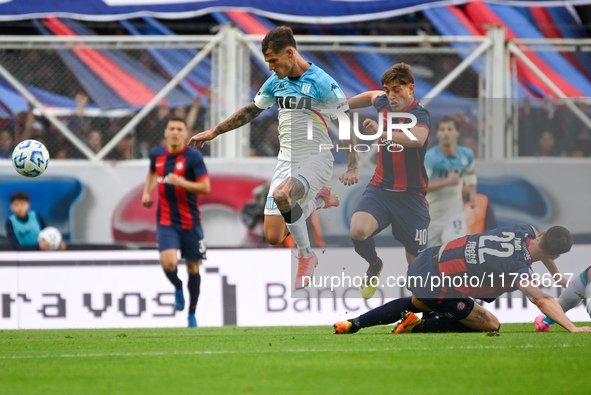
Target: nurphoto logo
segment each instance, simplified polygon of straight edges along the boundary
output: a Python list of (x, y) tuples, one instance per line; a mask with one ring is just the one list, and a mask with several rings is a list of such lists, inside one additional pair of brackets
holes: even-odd
[[(353, 131), (357, 140), (372, 141), (379, 139), (380, 143), (366, 144), (357, 144), (347, 147), (340, 147), (329, 144), (319, 144), (319, 151), (328, 150), (334, 148), (338, 151), (347, 151), (366, 152), (370, 150), (372, 146), (376, 146), (379, 153), (381, 147), (385, 147), (389, 152), (402, 152), (404, 147), (398, 144), (392, 142), (392, 134), (394, 130), (401, 130), (410, 140), (418, 140), (409, 130), (417, 124), (417, 119), (415, 115), (407, 112), (380, 112), (378, 118), (378, 125), (384, 125), (384, 120), (386, 124), (386, 138), (382, 137), (384, 131), (379, 128), (375, 134), (364, 134), (360, 132), (359, 123), (359, 113), (352, 113), (353, 121)], [(349, 116), (345, 111), (337, 109), (321, 109), (317, 111), (309, 109), (313, 114), (308, 113), (309, 117), (307, 127), (307, 140), (313, 140), (313, 125), (315, 121), (318, 124), (321, 130), (328, 129), (327, 123), (322, 115), (325, 114), (335, 116), (338, 120), (338, 136), (340, 140), (351, 140), (351, 121)], [(397, 123), (404, 119), (410, 119), (411, 123)]]

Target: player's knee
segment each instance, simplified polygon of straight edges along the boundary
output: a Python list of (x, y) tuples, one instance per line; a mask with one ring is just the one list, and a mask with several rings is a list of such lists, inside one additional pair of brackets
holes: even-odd
[(355, 226), (353, 223), (351, 226), (350, 233), (350, 237), (354, 240), (362, 241), (363, 240), (367, 239), (370, 235), (364, 227), (360, 226)]
[(161, 263), (164, 270), (169, 272), (175, 270), (177, 265), (177, 262), (165, 260), (164, 259)]
[(285, 240), (285, 236), (284, 235), (274, 234), (267, 234), (266, 237), (267, 242), (272, 245), (277, 245), (281, 243)]

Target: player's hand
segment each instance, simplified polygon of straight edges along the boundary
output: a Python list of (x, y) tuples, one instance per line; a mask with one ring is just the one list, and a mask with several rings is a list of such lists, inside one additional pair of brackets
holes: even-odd
[(40, 240), (39, 245), (40, 250), (45, 251), (47, 251), (48, 250), (50, 246), (49, 242), (45, 241), (41, 241)]
[(374, 120), (368, 118), (366, 119), (365, 119), (363, 123), (363, 127), (369, 130), (374, 134), (377, 133), (378, 129), (378, 123)]
[(473, 209), (476, 207), (476, 194), (474, 193), (470, 193), (470, 204)]
[(203, 147), (206, 141), (209, 141), (213, 139), (218, 136), (217, 135), (212, 128), (210, 130), (199, 133), (191, 137), (191, 138), (188, 143), (188, 145), (193, 147), (196, 148), (199, 144), (199, 147)]
[(66, 245), (65, 243), (61, 243), (59, 247), (56, 249), (62, 251), (66, 249)]
[(343, 183), (346, 186), (351, 186), (359, 182), (359, 171), (356, 169), (353, 170), (349, 170), (341, 175), (338, 180)]
[(174, 173), (169, 173), (166, 178), (167, 181), (166, 182), (170, 185), (177, 186), (181, 186), (182, 181), (183, 179), (182, 177)]
[(566, 288), (568, 285), (568, 281), (564, 278), (562, 278), (558, 281), (556, 281), (556, 284), (560, 285), (561, 287)]
[(570, 332), (591, 332), (591, 327), (587, 326), (583, 326), (585, 327), (577, 327), (573, 330)]
[(449, 185), (458, 185), (460, 182), (460, 176), (457, 172), (455, 168), (452, 168), (447, 177), (448, 186)]
[(142, 196), (142, 204), (143, 206), (148, 208), (152, 206), (153, 205), (153, 201), (151, 198), (150, 194), (146, 193), (145, 192)]

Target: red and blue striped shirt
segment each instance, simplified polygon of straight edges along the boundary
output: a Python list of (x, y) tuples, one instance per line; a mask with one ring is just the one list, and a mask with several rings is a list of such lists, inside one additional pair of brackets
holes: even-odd
[(155, 147), (150, 153), (150, 171), (156, 173), (158, 177), (158, 185), (159, 203), (157, 213), (158, 224), (168, 226), (179, 226), (183, 229), (191, 229), (200, 224), (200, 219), (196, 195), (181, 187), (171, 185), (167, 183), (167, 175), (173, 173), (190, 181), (198, 181), (208, 176), (201, 152), (185, 145), (179, 152), (170, 153), (165, 146)]
[[(392, 152), (385, 148), (380, 149), (377, 166), (373, 177), (370, 184), (386, 190), (399, 191), (415, 191), (425, 195), (428, 182), (428, 178), (424, 164), (424, 160), (428, 144), (426, 142), (421, 148), (414, 148), (404, 147), (403, 151), (395, 150)], [(429, 132), (430, 128), (430, 116), (427, 110), (415, 99), (409, 108), (404, 111), (412, 114), (416, 116), (417, 122), (416, 126), (425, 127)], [(380, 112), (384, 114), (384, 123), (383, 128), (386, 129), (387, 113), (392, 112), (389, 102), (385, 94), (382, 94), (375, 99), (373, 105)], [(411, 119), (399, 118), (392, 121), (399, 124), (404, 123), (409, 123)], [(402, 130), (394, 130), (394, 133), (402, 133)]]

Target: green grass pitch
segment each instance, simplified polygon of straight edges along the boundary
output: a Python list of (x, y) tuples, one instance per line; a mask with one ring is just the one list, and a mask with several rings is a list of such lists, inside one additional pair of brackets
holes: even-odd
[(8, 330), (0, 331), (0, 394), (7, 394), (229, 394), (384, 394), (591, 394), (591, 333), (569, 333), (556, 326), (549, 333), (534, 333), (532, 324), (503, 324), (499, 337), (481, 333), (459, 334), (389, 334), (390, 327), (374, 327), (352, 335), (334, 335), (330, 327), (236, 327), (185, 329)]

